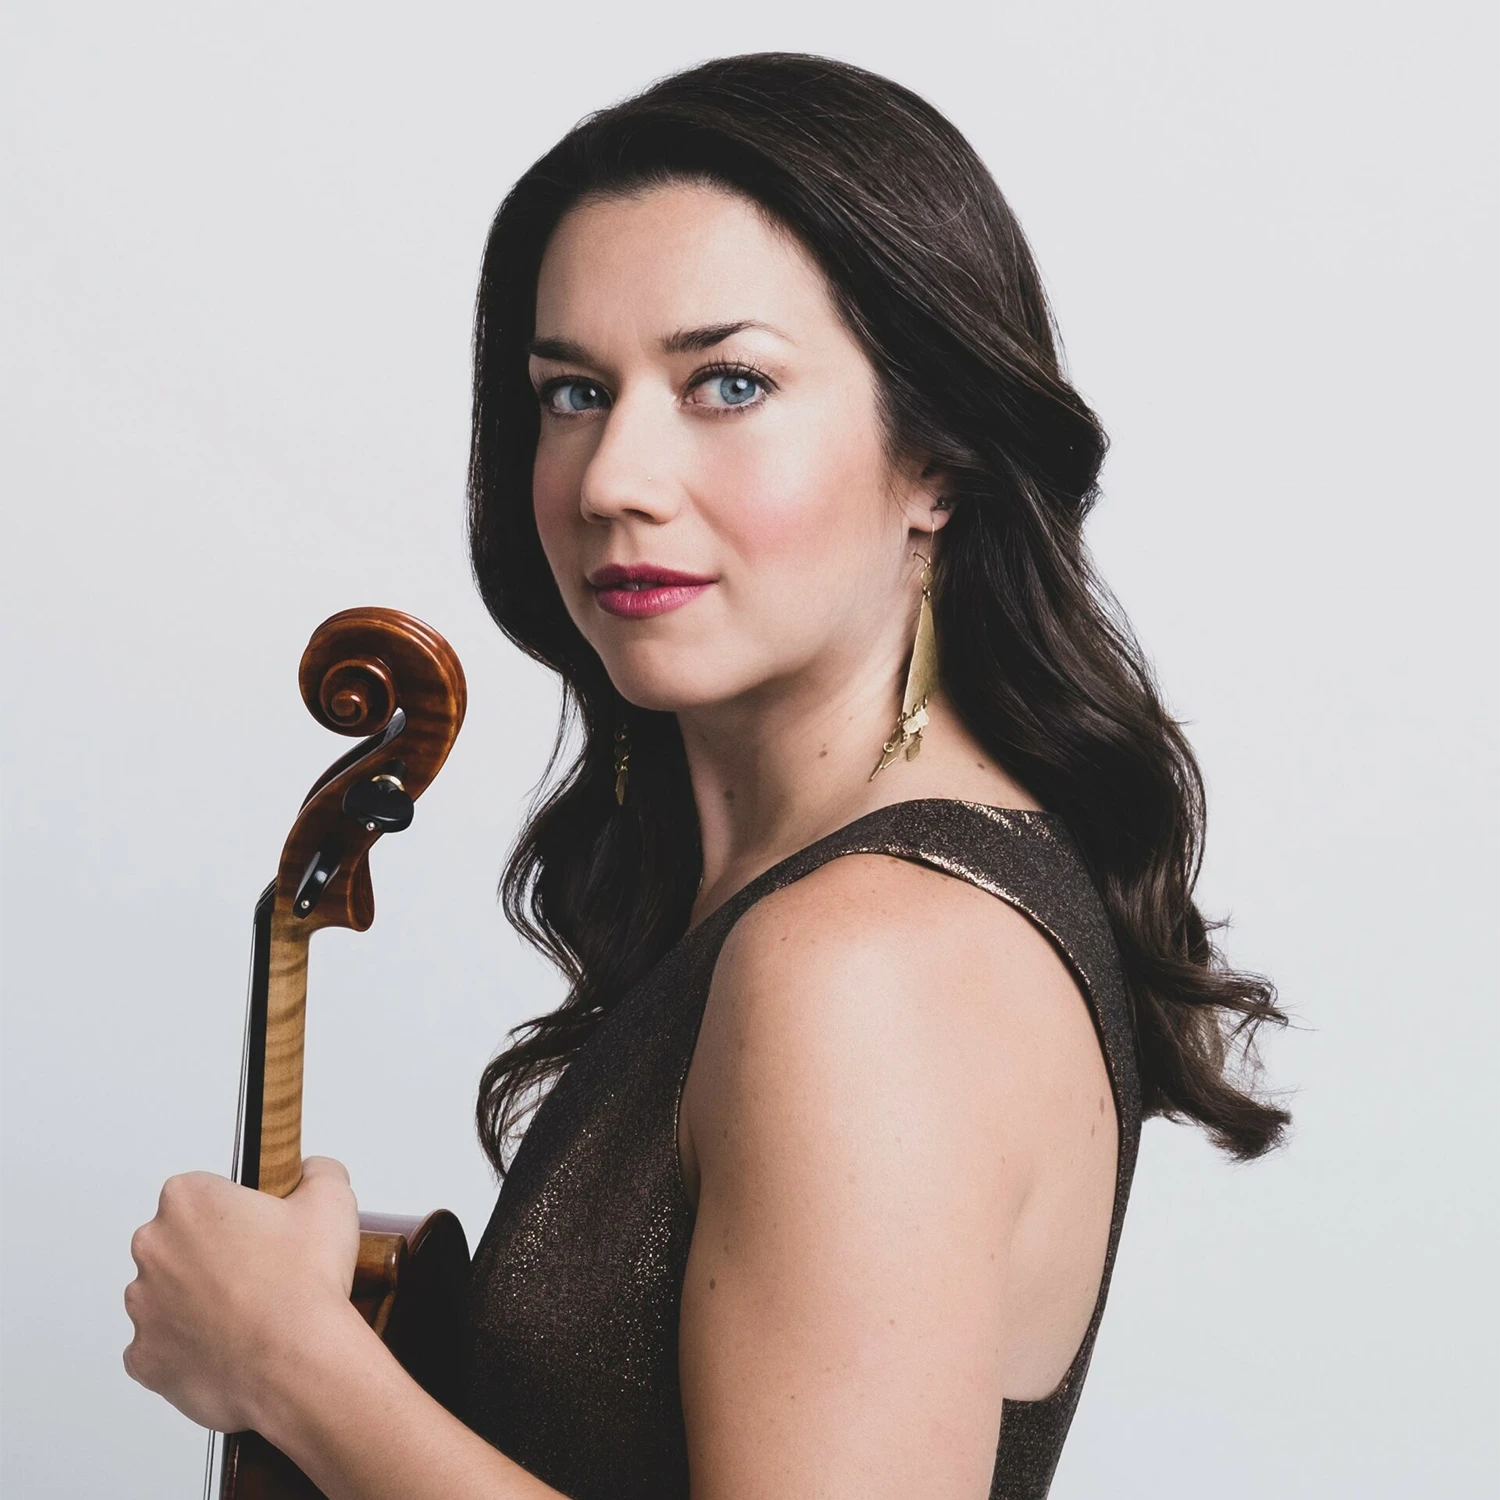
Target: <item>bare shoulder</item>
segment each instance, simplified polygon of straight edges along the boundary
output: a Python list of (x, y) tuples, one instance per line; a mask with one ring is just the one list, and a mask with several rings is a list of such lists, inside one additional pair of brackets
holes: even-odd
[(1001, 957), (1066, 974), (1066, 966), (1051, 941), (1032, 919), (1010, 902), (959, 877), (912, 859), (881, 853), (855, 853), (833, 859), (753, 905), (730, 934), (723, 959), (732, 967), (762, 961), (791, 943), (805, 954), (854, 946), (872, 949), (892, 959), (904, 954), (958, 978), (974, 970), (974, 959)]
[(1026, 914), (986, 890), (911, 861), (880, 854), (843, 855), (757, 902), (739, 920), (720, 951), (683, 1097), (684, 1164), (698, 1208), (683, 1289), (679, 1358), (692, 1467), (706, 1494), (759, 1493), (748, 1474), (772, 1488), (953, 1496), (986, 1492), (1003, 1398), (1034, 1399), (1051, 1391), (1070, 1363), (1094, 1305), (1109, 1222), (1115, 1147), (1107, 1077), (1085, 999), (1063, 956)]
[[(840, 1131), (840, 1122), (887, 1113), (897, 1097), (907, 1115), (951, 1135), (957, 1152), (968, 1135), (991, 1142), (1008, 1163), (1004, 1188), (1020, 1203), (1052, 1161), (1076, 1156), (1081, 1132), (1091, 1146), (1103, 1122), (1113, 1128), (1109, 1081), (1088, 1004), (1070, 967), (1047, 934), (1011, 902), (935, 868), (882, 852), (839, 856), (752, 905), (723, 942), (684, 1096), (684, 1165), (695, 1192), (706, 1140), (724, 1141), (729, 1127), (773, 1131), (789, 1120), (800, 1130)], [(817, 1153), (798, 1149), (798, 1159), (813, 1173)]]
[[(975, 1108), (1006, 1101), (1007, 1131), (1029, 1122), (1045, 1134), (1054, 1108), (1086, 1095), (1095, 1107), (1106, 1073), (1085, 997), (1069, 965), (1049, 936), (1022, 909), (986, 890), (914, 860), (878, 853), (843, 854), (754, 904), (729, 933), (719, 957), (699, 1045), (704, 1074), (722, 1065), (763, 1068), (795, 1079), (810, 1069), (825, 1078), (851, 1045), (884, 1047), (891, 1067), (945, 1069), (949, 1090), (972, 1072), (962, 1061), (982, 1058), (984, 1080), (975, 1080)], [(858, 1074), (877, 1088), (881, 1070), (870, 1068)]]

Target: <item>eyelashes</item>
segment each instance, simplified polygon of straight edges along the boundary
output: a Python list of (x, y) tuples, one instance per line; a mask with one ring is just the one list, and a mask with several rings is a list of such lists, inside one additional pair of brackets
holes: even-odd
[(578, 386), (590, 392), (597, 393), (602, 399), (602, 388), (595, 382), (579, 376), (563, 376), (546, 380), (537, 390), (537, 399), (545, 415), (566, 419), (584, 414), (588, 411), (602, 409), (594, 405), (567, 411), (558, 410), (551, 401), (555, 394), (571, 386)]
[(707, 383), (735, 379), (751, 381), (762, 388), (762, 394), (754, 400), (730, 403), (722, 407), (707, 408), (718, 413), (736, 412), (761, 406), (775, 387), (769, 376), (755, 367), (744, 363), (724, 362), (708, 366), (698, 372), (693, 379), (689, 389), (694, 390)]
[[(569, 421), (595, 411), (608, 409), (608, 397), (601, 383), (591, 378), (577, 375), (561, 375), (543, 382), (537, 389), (537, 399), (545, 415)], [(694, 403), (715, 416), (732, 416), (761, 407), (778, 387), (776, 382), (763, 370), (744, 362), (720, 362), (702, 368), (691, 377), (688, 389), (693, 392), (710, 381), (740, 379), (750, 381), (760, 388), (760, 394), (753, 399), (721, 405)], [(601, 402), (564, 411), (554, 404), (554, 396), (570, 387), (579, 387), (595, 396)]]

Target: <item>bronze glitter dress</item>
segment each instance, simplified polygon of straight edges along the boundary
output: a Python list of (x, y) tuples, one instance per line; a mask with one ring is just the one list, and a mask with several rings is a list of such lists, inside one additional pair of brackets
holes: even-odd
[(1061, 816), (930, 797), (893, 804), (861, 817), (765, 870), (686, 933), (599, 1024), (537, 1107), (506, 1176), (494, 1212), (475, 1253), (468, 1314), (470, 1351), (462, 1418), (501, 1451), (572, 1500), (688, 1500), (689, 1478), (678, 1372), (679, 1299), (696, 1215), (681, 1180), (677, 1141), (678, 1106), (718, 954), (732, 926), (754, 902), (842, 854), (879, 852), (923, 863), (984, 888), (1028, 914), (1071, 962), (1089, 1001), (1110, 1077), (1120, 1129), (1116, 1192), (1102, 1283), (1086, 1334), (1064, 1379), (1047, 1399), (1003, 1402), (990, 1500), (1033, 1500), (1046, 1495), (1078, 1400), (1107, 1293), (1139, 1142), (1140, 1094), (1129, 1005), (1109, 921)]

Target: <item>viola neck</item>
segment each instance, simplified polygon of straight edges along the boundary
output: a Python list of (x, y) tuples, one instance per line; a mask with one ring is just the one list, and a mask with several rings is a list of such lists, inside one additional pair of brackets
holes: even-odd
[(285, 1197), (301, 1178), (301, 1134), (308, 930), (290, 916), (286, 899), (278, 902), (275, 882), (262, 895), (255, 911), (249, 992), (242, 1060), (240, 1096), (233, 1177), (241, 1185)]

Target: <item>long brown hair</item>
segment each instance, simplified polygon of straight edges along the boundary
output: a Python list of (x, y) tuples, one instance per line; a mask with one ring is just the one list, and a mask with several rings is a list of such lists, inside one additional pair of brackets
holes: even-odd
[(565, 705), (548, 771), (554, 771), (571, 721), (582, 730), (582, 748), (534, 809), (507, 863), (501, 889), (507, 917), (567, 978), (571, 991), (558, 1010), (522, 1024), (482, 1076), (477, 1111), (478, 1134), (497, 1172), (525, 1107), (613, 1006), (684, 932), (702, 868), (697, 818), (676, 716), (630, 707), (631, 792), (622, 808), (613, 797), (612, 735), (626, 706), (567, 613), (538, 540), (530, 494), (540, 412), (526, 370), (540, 259), (560, 216), (586, 195), (618, 194), (681, 178), (717, 184), (750, 198), (798, 237), (822, 267), (841, 313), (875, 368), (889, 456), (918, 451), (940, 463), (953, 509), (936, 561), (935, 606), (941, 677), (957, 713), (999, 763), (1072, 828), (1111, 919), (1131, 994), (1146, 1113), (1193, 1120), (1235, 1159), (1251, 1159), (1279, 1142), (1290, 1115), (1254, 1093), (1256, 1026), (1285, 1020), (1268, 979), (1228, 968), (1191, 896), (1201, 862), (1206, 807), (1202, 776), (1181, 727), (1165, 710), (1149, 664), (1118, 604), (1094, 571), (1082, 534), (1108, 441), (1096, 417), (1061, 373), (1053, 320), (1025, 237), (993, 179), (962, 134), (930, 104), (897, 83), (839, 60), (770, 51), (708, 61), (584, 119), (525, 173), (499, 207), (486, 244), (475, 321), (470, 533), (474, 572), (485, 603), (507, 637), (562, 677)]

